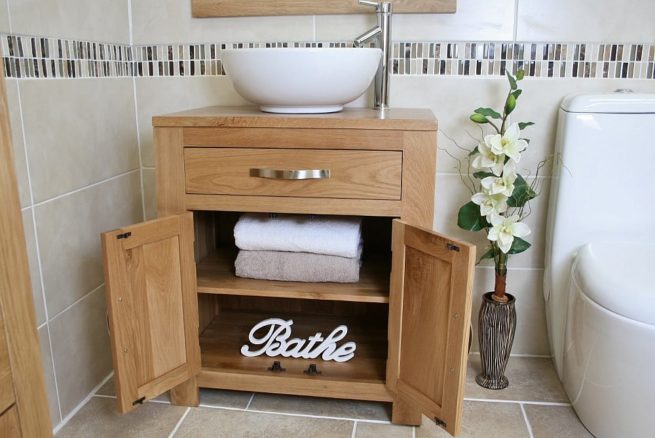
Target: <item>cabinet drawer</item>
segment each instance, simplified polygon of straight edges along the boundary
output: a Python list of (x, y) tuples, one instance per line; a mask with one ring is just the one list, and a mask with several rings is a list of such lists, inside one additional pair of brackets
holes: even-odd
[[(296, 149), (217, 148), (184, 148), (186, 193), (205, 194), (333, 198), (401, 200), (402, 151), (320, 150)], [(313, 172), (292, 172), (309, 170)], [(295, 179), (308, 177), (312, 179)]]

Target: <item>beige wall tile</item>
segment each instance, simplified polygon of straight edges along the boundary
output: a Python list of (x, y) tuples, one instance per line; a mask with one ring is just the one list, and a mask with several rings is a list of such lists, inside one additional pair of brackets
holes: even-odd
[(33, 298), (37, 327), (46, 322), (45, 307), (42, 291), (38, 259), (37, 254), (37, 246), (34, 231), (34, 226), (32, 208), (22, 212), (25, 238), (26, 242), (30, 272), (30, 276), (33, 293)]
[(52, 354), (48, 337), (48, 328), (44, 325), (38, 332), (40, 343), (41, 354), (46, 386), (50, 416), (53, 428), (57, 426), (61, 421), (58, 400), (56, 390), (55, 377), (52, 364)]
[(35, 203), (139, 167), (132, 80), (128, 78), (118, 79), (34, 80), (22, 81), (20, 85), (27, 148)]
[(301, 437), (332, 438), (348, 438), (352, 437), (353, 422), (349, 421), (276, 415), (206, 408), (197, 408), (190, 411), (175, 435), (176, 437), (201, 438), (259, 437), (276, 438)]
[(25, 144), (22, 129), (22, 123), (19, 99), (18, 85), (17, 80), (9, 79), (5, 81), (7, 94), (7, 101), (9, 112), (12, 135), (13, 153), (21, 207), (29, 205), (31, 201), (30, 197), (27, 164), (25, 150)]
[(576, 415), (573, 409), (567, 406), (551, 406), (525, 405), (524, 408), (532, 429), (534, 438), (547, 438), (551, 437), (566, 438), (591, 438), (594, 436), (587, 431)]
[(8, 3), (4, 2), (0, 4), (0, 32), (5, 33), (9, 33), (10, 31), (10, 27), (8, 11), (7, 4)]
[[(519, 404), (465, 401), (462, 425), (461, 438), (497, 438), (528, 437), (529, 433), (522, 414)], [(424, 415), (422, 425), (416, 429), (416, 438), (446, 438), (451, 436)]]
[[(316, 37), (316, 41), (352, 41), (357, 37), (374, 26), (377, 22), (374, 12), (369, 14), (331, 15), (315, 15)], [(397, 18), (393, 17), (392, 26), (396, 23)]]
[[(455, 40), (460, 41), (475, 40), (512, 40), (513, 33), (514, 0), (500, 0), (492, 2), (482, 2), (474, 0), (458, 0), (456, 14), (395, 14), (392, 19), (392, 41)], [(375, 14), (340, 15), (316, 15), (316, 41), (351, 41), (376, 23)]]
[(130, 413), (122, 414), (117, 412), (115, 399), (93, 398), (58, 432), (57, 437), (102, 438), (128, 437), (151, 438), (156, 438), (169, 436), (187, 408), (157, 403), (146, 403)]
[[(391, 107), (423, 107), (432, 109), (439, 122), (439, 148), (445, 148), (448, 153), (458, 158), (463, 158), (467, 154), (458, 148), (451, 139), (461, 146), (471, 150), (481, 138), (480, 128), (468, 119), (474, 109), (483, 106), (502, 108), (507, 91), (507, 81), (503, 78), (392, 76), (390, 101)], [(523, 90), (513, 121), (531, 121), (537, 124), (524, 130), (526, 138), (531, 139), (530, 145), (522, 158), (519, 169), (535, 169), (536, 165), (553, 154), (558, 110), (561, 101), (567, 94), (586, 92), (610, 91), (620, 88), (630, 88), (643, 92), (655, 92), (655, 81), (645, 80), (579, 79), (532, 79), (528, 78), (520, 83)], [(438, 153), (438, 172), (451, 173), (456, 172), (456, 161), (450, 158), (443, 150)], [(549, 175), (550, 170), (546, 169), (540, 175)]]
[(61, 405), (62, 417), (68, 415), (112, 370), (111, 352), (107, 329), (104, 287), (92, 293), (63, 313), (50, 321), (50, 326), (54, 361)]
[(552, 360), (548, 358), (522, 357), (512, 356), (509, 361), (505, 372), (510, 384), (505, 390), (492, 390), (481, 387), (475, 382), (475, 378), (481, 371), (480, 356), (472, 353), (469, 358), (465, 391), (465, 397), (475, 399), (482, 399), (512, 401), (545, 402), (550, 403), (568, 403), (568, 399), (556, 373)]
[[(462, 160), (468, 153), (457, 146), (472, 150), (485, 134), (492, 134), (491, 130), (480, 131), (480, 126), (468, 120), (474, 109), (482, 106), (502, 109), (508, 90), (506, 78), (427, 77), (393, 76), (391, 83), (391, 107), (426, 107), (432, 109), (439, 122), (439, 131), (438, 146), (446, 150), (438, 153), (438, 172), (456, 172), (457, 162), (447, 154)], [(520, 99), (514, 117), (515, 121), (532, 121), (538, 124), (525, 130), (525, 135), (532, 140), (529, 149), (524, 152), (519, 168), (534, 169), (538, 163), (552, 153), (557, 110), (560, 100), (568, 91), (560, 90), (563, 94), (555, 95), (544, 92), (533, 96), (527, 80), (521, 83), (526, 88)], [(552, 81), (539, 81), (539, 85), (549, 89)]]
[(195, 78), (183, 77), (175, 78), (137, 78), (136, 87), (138, 106), (138, 119), (143, 165), (147, 167), (154, 167), (155, 161), (152, 133), (152, 116), (212, 105), (243, 105), (248, 104), (235, 91), (230, 80), (226, 77), (201, 77)]
[(143, 188), (143, 192), (145, 207), (145, 214), (146, 220), (156, 219), (157, 215), (156, 183), (156, 174), (155, 169), (151, 168), (142, 168)]
[(618, 42), (649, 42), (655, 40), (655, 28), (652, 21), (655, 16), (655, 3), (650, 0), (636, 0), (629, 2), (619, 2), (611, 0), (579, 0), (575, 1), (557, 0), (546, 2), (538, 0), (520, 0), (518, 6), (517, 39), (523, 41), (595, 41)]
[(176, 0), (132, 0), (132, 11), (134, 44), (189, 43), (194, 43), (210, 41), (229, 42), (284, 41), (311, 41), (313, 37), (313, 21), (311, 16), (263, 17), (209, 18), (193, 18), (191, 14), (191, 2)]
[(514, 0), (499, 0), (491, 2), (482, 2), (478, 0), (458, 0), (456, 14), (399, 14), (394, 17), (392, 36), (394, 41), (407, 40), (411, 41), (432, 40), (458, 40), (462, 41), (477, 40), (494, 40), (498, 41), (509, 40), (513, 39), (513, 32)]
[(139, 175), (138, 171), (35, 207), (35, 213), (44, 280), (47, 309), (51, 318), (72, 303), (100, 285), (103, 281), (103, 269), (100, 239), (101, 232), (142, 221), (142, 210)]
[(123, 43), (129, 43), (129, 33), (128, 2), (111, 0), (80, 1), (76, 0), (60, 0), (56, 1), (42, 0), (8, 0), (10, 10), (13, 32), (19, 34), (69, 38), (96, 41)]

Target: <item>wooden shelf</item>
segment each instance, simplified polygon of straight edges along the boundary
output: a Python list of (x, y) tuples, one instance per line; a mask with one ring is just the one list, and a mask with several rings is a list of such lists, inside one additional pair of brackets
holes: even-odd
[[(273, 310), (268, 312), (226, 311), (219, 314), (203, 332), (200, 338), (202, 370), (199, 382), (204, 387), (225, 387), (232, 384), (234, 388), (244, 390), (243, 384), (257, 382), (257, 391), (290, 393), (288, 389), (296, 387), (293, 393), (299, 394), (387, 401), (392, 400), (384, 385), (386, 372), (387, 338), (386, 325), (369, 321), (354, 321), (354, 318), (306, 314), (277, 313)], [(347, 362), (340, 363), (319, 359), (299, 359), (279, 357), (272, 358), (267, 356), (249, 357), (242, 356), (240, 352), (241, 346), (247, 344), (249, 331), (256, 323), (271, 317), (277, 317), (294, 320), (291, 337), (305, 338), (319, 331), (325, 336), (342, 323), (348, 326), (348, 334), (342, 342), (354, 341), (357, 345), (355, 357)], [(316, 364), (321, 375), (309, 376), (303, 372), (311, 363)], [(268, 371), (274, 360), (279, 360), (286, 371), (277, 373)]]
[(233, 250), (226, 249), (204, 258), (197, 264), (198, 288), (198, 293), (212, 294), (288, 298), (376, 303), (389, 303), (389, 275), (390, 271), (388, 258), (380, 257), (370, 257), (364, 260), (360, 273), (360, 281), (356, 283), (313, 283), (259, 280), (236, 277), (234, 273), (234, 260), (237, 253)]

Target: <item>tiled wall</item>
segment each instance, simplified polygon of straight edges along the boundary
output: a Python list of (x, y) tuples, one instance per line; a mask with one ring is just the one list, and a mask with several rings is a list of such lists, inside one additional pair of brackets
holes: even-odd
[[(60, 0), (10, 0), (0, 7), (0, 30), (5, 57), (9, 96), (21, 198), (31, 262), (36, 308), (54, 424), (65, 418), (110, 371), (111, 365), (104, 315), (104, 296), (98, 232), (155, 216), (154, 154), (150, 119), (153, 115), (201, 106), (245, 104), (220, 69), (220, 45), (280, 42), (310, 44), (346, 43), (375, 23), (373, 15), (191, 19), (190, 0)], [(654, 92), (653, 68), (655, 3), (649, 0), (636, 0), (627, 5), (611, 0), (542, 0), (458, 0), (458, 12), (453, 15), (398, 15), (393, 20), (395, 72), (391, 80), (391, 106), (432, 108), (440, 123), (439, 145), (455, 156), (462, 154), (450, 139), (469, 147), (478, 133), (467, 117), (474, 107), (500, 105), (506, 90), (502, 72), (522, 61), (529, 71), (516, 117), (538, 123), (527, 132), (532, 141), (522, 166), (529, 168), (553, 152), (557, 104), (567, 93), (590, 90), (625, 88)], [(546, 172), (539, 178), (544, 193), (536, 201), (529, 222), (534, 231), (532, 249), (510, 260), (508, 289), (516, 294), (519, 325), (513, 350), (515, 354), (549, 355), (542, 293), (544, 230), (550, 174)], [(438, 160), (435, 229), (482, 244), (483, 236), (461, 231), (455, 225), (457, 208), (468, 198), (450, 159), (442, 150)], [(493, 268), (487, 265), (476, 267), (476, 310), (481, 293), (492, 287)], [(370, 95), (352, 105), (369, 105)]]
[[(8, 67), (7, 87), (19, 189), (29, 255), (35, 307), (52, 422), (56, 428), (111, 371), (111, 357), (105, 314), (105, 302), (99, 232), (143, 220), (140, 159), (136, 122), (136, 108), (132, 78), (101, 78), (68, 80), (20, 79)], [(125, 46), (129, 41), (129, 21), (127, 2), (63, 0), (59, 1), (11, 0), (0, 5), (0, 33), (14, 35), (30, 35), (110, 42)], [(51, 54), (38, 38), (36, 45), (8, 47), (10, 41), (4, 40), (3, 54), (16, 57), (36, 58)]]

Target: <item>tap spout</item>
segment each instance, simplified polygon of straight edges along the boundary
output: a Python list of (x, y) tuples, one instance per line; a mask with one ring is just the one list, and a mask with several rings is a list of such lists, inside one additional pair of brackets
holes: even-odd
[(361, 47), (368, 42), (374, 39), (377, 41), (382, 33), (382, 28), (379, 26), (375, 26), (375, 27), (366, 32), (354, 39), (353, 43), (354, 47)]

